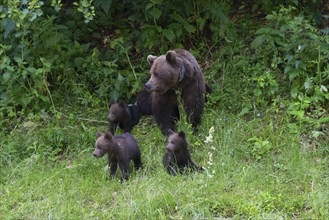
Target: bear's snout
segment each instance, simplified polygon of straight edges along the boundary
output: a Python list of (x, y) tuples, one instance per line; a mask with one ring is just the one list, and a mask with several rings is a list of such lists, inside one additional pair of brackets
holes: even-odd
[(173, 152), (175, 148), (175, 146), (174, 146), (170, 144), (166, 146), (166, 149)]
[(145, 83), (144, 86), (148, 91), (152, 90), (152, 83), (149, 81)]
[(101, 152), (97, 150), (96, 150), (92, 153), (94, 157), (99, 158), (103, 156)]

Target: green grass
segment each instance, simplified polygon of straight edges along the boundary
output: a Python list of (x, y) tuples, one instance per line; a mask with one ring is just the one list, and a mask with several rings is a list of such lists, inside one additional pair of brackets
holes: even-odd
[[(193, 161), (206, 168), (206, 172), (173, 177), (168, 175), (162, 165), (161, 160), (164, 153), (165, 139), (151, 118), (144, 118), (133, 131), (141, 149), (144, 169), (139, 171), (132, 170), (131, 178), (122, 184), (119, 181), (119, 173), (115, 179), (108, 180), (107, 162), (106, 158), (96, 159), (92, 155), (97, 130), (106, 131), (107, 124), (75, 119), (75, 115), (95, 120), (103, 120), (106, 116), (107, 111), (104, 107), (97, 110), (82, 111), (67, 117), (48, 117), (35, 120), (24, 119), (1, 142), (3, 151), (1, 159), (0, 219), (200, 219), (227, 218), (278, 219), (282, 218), (301, 219), (328, 219), (329, 195), (328, 152), (323, 150), (328, 148), (325, 142), (317, 142), (315, 147), (309, 147), (299, 133), (289, 131), (288, 120), (285, 116), (265, 116), (247, 120), (223, 111), (206, 110), (198, 134), (193, 135), (184, 121), (179, 124), (179, 129), (186, 130)], [(211, 127), (214, 127), (213, 142), (204, 143)]]

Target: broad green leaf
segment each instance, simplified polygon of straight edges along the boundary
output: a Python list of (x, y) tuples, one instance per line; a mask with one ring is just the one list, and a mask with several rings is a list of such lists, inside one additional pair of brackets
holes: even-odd
[(259, 29), (254, 33), (257, 35), (268, 34), (272, 31), (274, 30), (271, 28), (263, 27), (265, 28), (261, 28)]
[(265, 35), (261, 35), (257, 37), (256, 37), (251, 44), (251, 47), (255, 49), (259, 47), (263, 44), (266, 39), (266, 36)]
[(49, 101), (49, 97), (47, 96), (39, 95), (39, 97), (42, 101), (47, 102)]
[(10, 73), (6, 72), (3, 74), (3, 79), (5, 82), (9, 80), (10, 78)]
[(299, 75), (299, 71), (297, 70), (292, 70), (294, 71), (290, 71), (289, 76), (289, 80), (292, 81), (296, 78), (295, 77)]
[(300, 60), (296, 60), (295, 63), (295, 68), (298, 69), (300, 65), (301, 61)]
[(319, 30), (326, 35), (329, 35), (329, 28), (325, 28), (323, 29)]
[(179, 38), (183, 34), (181, 25), (180, 25), (177, 23), (173, 23), (169, 25), (169, 30), (172, 30), (174, 32), (175, 36)]
[(203, 30), (205, 23), (205, 19), (201, 18), (203, 17), (199, 17), (196, 19), (196, 23), (199, 29), (199, 30)]
[(100, 5), (103, 11), (107, 14), (108, 14), (110, 7), (112, 3), (112, 0), (102, 0)]
[(287, 46), (287, 44), (283, 42), (281, 37), (275, 37), (274, 39), (275, 43), (279, 45), (280, 46), (284, 47), (285, 49)]
[(187, 23), (186, 23), (183, 25), (185, 30), (189, 33), (194, 33), (195, 31), (196, 30), (194, 26)]
[(276, 18), (274, 16), (270, 14), (271, 15), (267, 15), (266, 18), (268, 20), (272, 20)]
[(284, 74), (287, 74), (290, 70), (291, 69), (290, 66), (285, 66), (284, 70)]
[[(249, 108), (248, 107), (244, 107), (238, 115), (238, 116), (242, 116), (248, 113), (249, 112)], [(248, 142), (250, 140), (249, 138)]]
[(254, 92), (255, 96), (259, 97), (262, 93), (260, 89), (256, 88), (258, 89), (254, 89)]
[(81, 57), (76, 57), (74, 61), (75, 66), (78, 67), (82, 67), (85, 61), (85, 59)]
[(289, 55), (285, 58), (287, 58), (287, 62), (289, 63), (293, 60), (294, 56), (293, 55)]
[(155, 19), (158, 20), (162, 13), (159, 9), (155, 8), (150, 11), (150, 15)]
[(4, 38), (6, 39), (11, 32), (15, 29), (15, 22), (11, 19), (6, 19), (8, 18), (4, 19), (3, 20), (3, 27), (5, 31), (4, 32)]
[(175, 37), (174, 33), (172, 31), (168, 30), (163, 30), (162, 32), (167, 39), (171, 42), (173, 42), (173, 40)]
[(304, 111), (300, 110), (300, 111), (295, 110), (293, 111), (289, 111), (289, 115), (290, 114), (299, 118), (303, 118), (304, 116)]
[(311, 89), (313, 87), (312, 82), (309, 78), (304, 82), (304, 88), (307, 90)]
[(146, 9), (147, 10), (153, 7), (155, 5), (153, 3), (150, 3), (146, 4), (145, 10)]
[(117, 77), (118, 81), (123, 81), (125, 78), (120, 74), (118, 74), (118, 79)]
[(321, 123), (325, 123), (329, 122), (329, 117), (326, 117), (318, 119), (318, 122)]
[(182, 16), (176, 13), (174, 13), (169, 16), (179, 23), (183, 23), (185, 21), (182, 17)]
[(290, 93), (293, 98), (297, 98), (299, 90), (297, 86), (294, 87), (293, 86)]
[(31, 67), (28, 67), (27, 71), (28, 69), (28, 72), (32, 73), (36, 72), (36, 68), (29, 66)]
[(280, 31), (274, 29), (270, 31), (270, 35), (273, 36), (277, 36), (275, 35), (282, 37), (284, 37), (284, 33)]

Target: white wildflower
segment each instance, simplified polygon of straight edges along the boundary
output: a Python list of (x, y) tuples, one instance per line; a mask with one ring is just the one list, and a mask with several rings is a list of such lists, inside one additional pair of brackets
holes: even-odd
[(213, 126), (209, 129), (209, 135), (205, 138), (207, 139), (203, 142), (208, 143), (212, 143), (213, 141), (213, 134), (215, 130)]

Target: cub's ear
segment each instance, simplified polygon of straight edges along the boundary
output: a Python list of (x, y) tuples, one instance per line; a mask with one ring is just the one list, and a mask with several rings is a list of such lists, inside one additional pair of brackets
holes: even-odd
[(178, 134), (179, 136), (185, 139), (185, 135), (186, 136), (184, 131), (180, 131)]
[(100, 137), (104, 135), (105, 134), (99, 131), (97, 131), (96, 134), (97, 137)]
[(126, 104), (124, 103), (126, 102), (120, 101), (119, 104), (120, 107), (125, 108)]
[(109, 103), (109, 106), (107, 107), (109, 107), (116, 102), (112, 99), (111, 99)]
[(175, 133), (172, 129), (168, 129), (167, 132), (168, 136), (174, 134)]
[(104, 137), (108, 140), (112, 140), (113, 136), (111, 132), (107, 132)]
[(147, 63), (148, 61), (149, 65), (152, 65), (155, 59), (156, 61), (157, 57), (157, 56), (152, 55), (148, 55), (147, 58)]
[(169, 50), (166, 54), (166, 60), (172, 65), (176, 65), (177, 62), (176, 57), (177, 55), (175, 51)]

